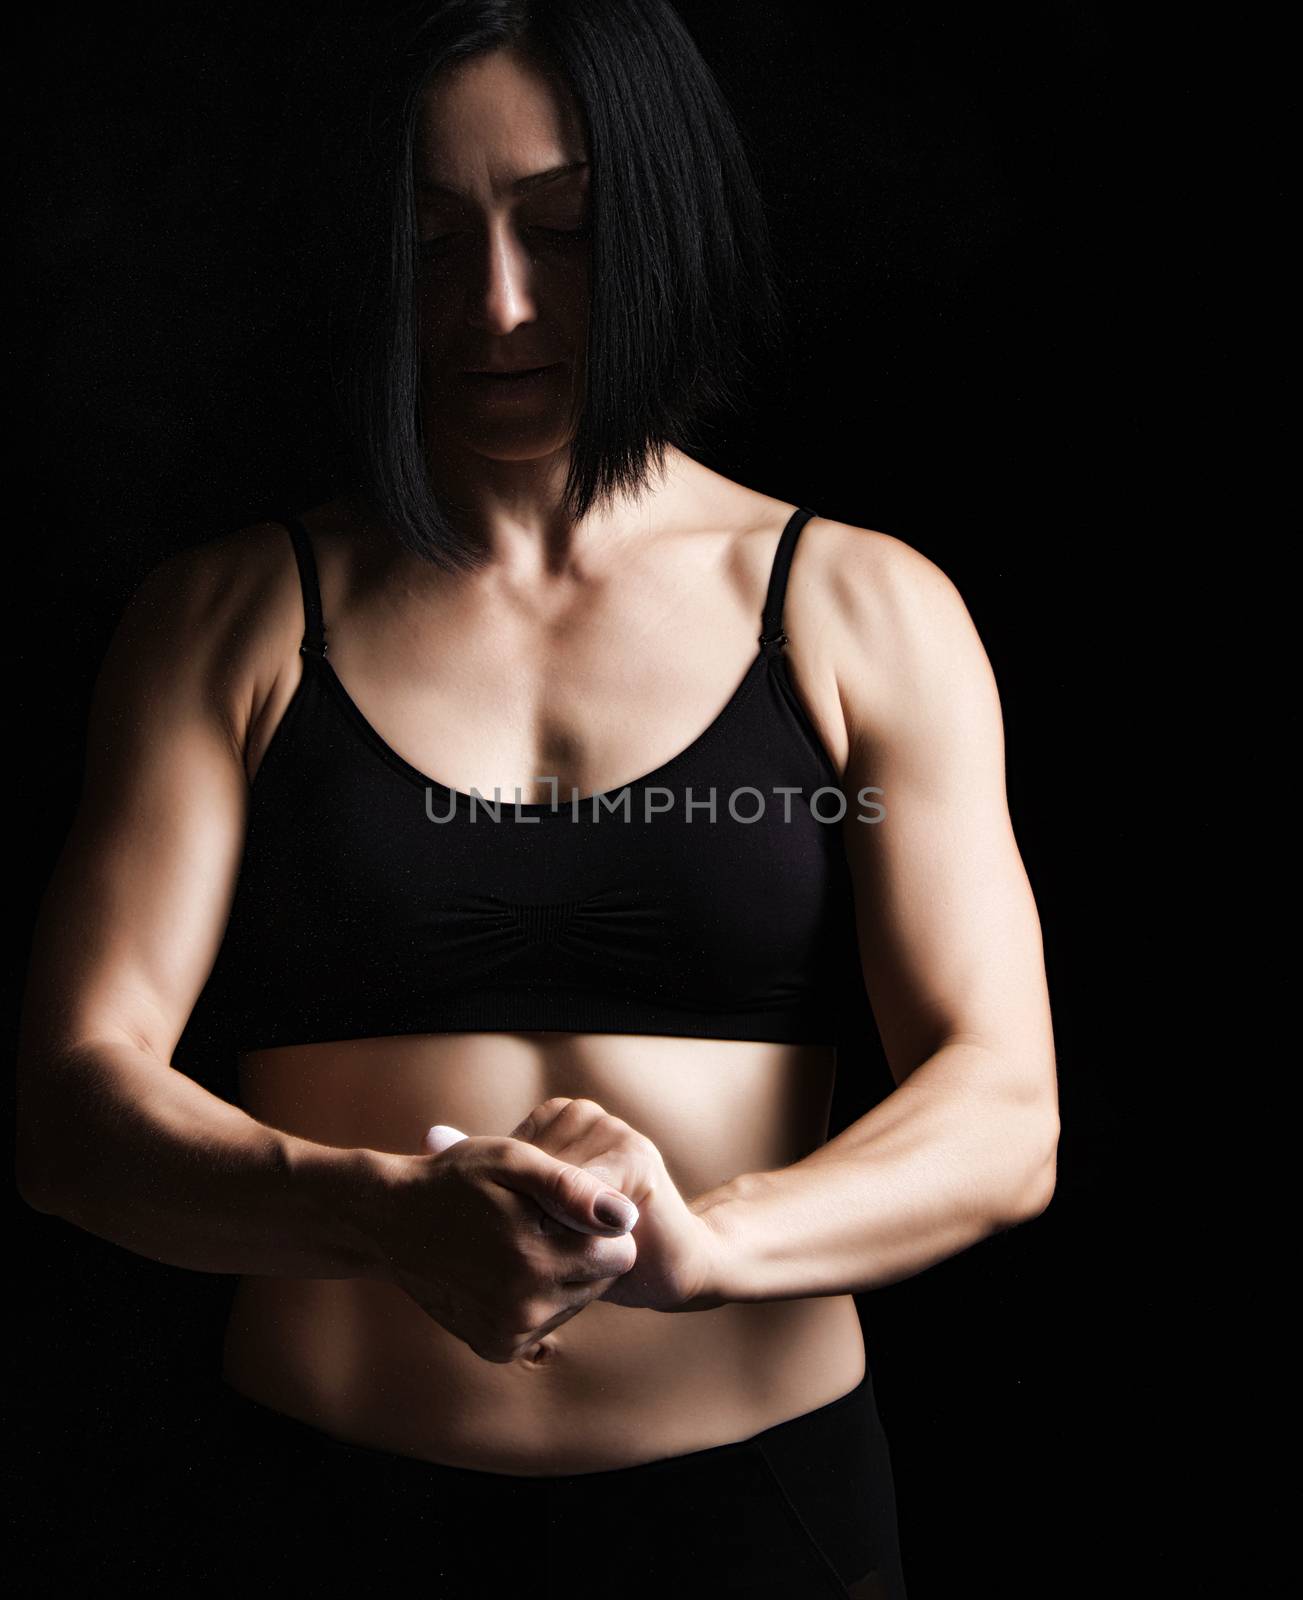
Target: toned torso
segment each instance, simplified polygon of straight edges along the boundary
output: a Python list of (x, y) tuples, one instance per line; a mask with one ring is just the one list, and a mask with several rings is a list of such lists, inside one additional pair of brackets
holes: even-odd
[[(304, 516), (317, 555), (332, 666), (370, 722), (415, 768), (455, 788), (548, 801), (543, 774), (584, 795), (630, 781), (686, 747), (724, 705), (753, 658), (770, 561), (791, 507), (684, 462), (674, 515), (555, 579), (541, 572), (452, 581), (376, 547), (342, 501)], [(227, 1330), (222, 1376), (241, 1393), (346, 1440), (458, 1466), (528, 1475), (610, 1469), (735, 1441), (839, 1398), (863, 1377), (866, 1356), (851, 1296), (740, 1304), (679, 1316), (594, 1301), (513, 1364), (488, 1363), (436, 1323), (401, 1290), (378, 1281), (242, 1277)], [(652, 1139), (687, 1198), (741, 1173), (790, 1165), (825, 1141), (836, 1054), (832, 1047), (636, 1035), (508, 1032), (403, 1036), (285, 1047), (246, 1054), (239, 1063), (240, 1104), (261, 1121), (323, 1144), (419, 1154), (427, 1127), (447, 1123), (469, 1134), (508, 1134), (531, 1108), (551, 1096), (589, 1097)], [(847, 741), (831, 663), (819, 655), (819, 625), (802, 578), (819, 558), (798, 545), (784, 613), (792, 678), (834, 764), (844, 770)], [(298, 681), (301, 611), (290, 558), (248, 723), (245, 767), (252, 778)]]

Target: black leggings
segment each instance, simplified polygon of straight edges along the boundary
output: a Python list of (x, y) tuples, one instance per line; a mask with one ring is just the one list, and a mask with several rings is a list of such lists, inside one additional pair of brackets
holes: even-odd
[(709, 1593), (789, 1600), (907, 1600), (898, 1544), (893, 1471), (868, 1372), (860, 1384), (841, 1399), (739, 1441), (624, 1468), (567, 1475), (523, 1476), (457, 1468), (342, 1441), (241, 1395), (219, 1379), (200, 1423), (205, 1462), (172, 1506), (168, 1546), (182, 1552), (177, 1579), (226, 1579), (243, 1595), (290, 1582), (330, 1581), (332, 1586), (416, 1579), (430, 1600), (585, 1594), (687, 1600)]

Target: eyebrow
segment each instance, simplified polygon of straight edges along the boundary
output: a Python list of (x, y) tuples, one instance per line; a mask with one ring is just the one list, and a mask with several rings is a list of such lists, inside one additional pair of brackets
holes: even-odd
[[(522, 194), (572, 175), (588, 168), (589, 162), (580, 160), (554, 167), (516, 179), (509, 186), (512, 193)], [(458, 199), (467, 198), (460, 192), (420, 174), (417, 180), (417, 187), (422, 191), (449, 196)]]

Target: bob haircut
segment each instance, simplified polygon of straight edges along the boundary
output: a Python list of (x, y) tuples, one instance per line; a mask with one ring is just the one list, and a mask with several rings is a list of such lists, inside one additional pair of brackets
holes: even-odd
[(667, 0), (429, 0), (385, 13), (371, 6), (328, 24), (327, 61), (309, 49), (297, 64), (301, 91), (289, 110), (301, 157), (289, 173), (302, 205), (304, 179), (326, 235), (321, 251), (328, 373), (342, 456), (335, 484), (360, 496), (410, 552), (448, 571), (472, 571), (488, 558), (444, 513), (427, 470), (421, 409), (416, 297), (419, 262), (413, 156), (423, 93), (443, 67), (510, 45), (572, 89), (588, 143), (591, 207), (590, 301), (583, 392), (574, 420), (563, 502), (576, 520), (620, 490), (635, 491), (664, 460), (665, 444), (699, 449), (695, 428), (711, 412), (740, 409), (752, 338), (767, 350), (779, 343), (783, 320), (766, 218), (740, 129), (696, 43)]

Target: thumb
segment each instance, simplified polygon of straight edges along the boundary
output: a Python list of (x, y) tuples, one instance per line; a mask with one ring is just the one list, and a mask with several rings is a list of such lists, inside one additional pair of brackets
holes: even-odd
[(497, 1180), (502, 1186), (531, 1197), (548, 1216), (574, 1230), (605, 1235), (621, 1235), (631, 1231), (638, 1221), (638, 1207), (626, 1196), (583, 1168), (566, 1163), (523, 1141), (512, 1141), (512, 1148), (499, 1169)]

